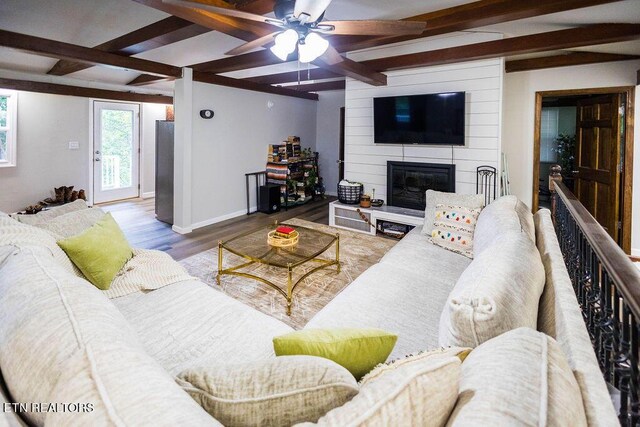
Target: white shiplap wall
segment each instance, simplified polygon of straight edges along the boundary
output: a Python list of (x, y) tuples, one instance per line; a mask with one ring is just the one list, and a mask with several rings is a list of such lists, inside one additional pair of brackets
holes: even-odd
[[(376, 198), (386, 199), (386, 161), (398, 161), (452, 164), (452, 147), (432, 146), (373, 144), (373, 98), (378, 97), (462, 91), (466, 91), (466, 146), (453, 148), (453, 162), (456, 166), (456, 192), (470, 194), (476, 193), (476, 167), (482, 165), (491, 165), (500, 170), (500, 136), (504, 59), (491, 59), (469, 62), (388, 72), (388, 86), (376, 87), (351, 79), (347, 79), (345, 98), (345, 177), (350, 180), (361, 181), (365, 186), (365, 191), (369, 193), (374, 189)], [(500, 39), (503, 35), (494, 33), (455, 33), (447, 36), (400, 43), (392, 46), (365, 50), (350, 54), (349, 58), (359, 61), (387, 56), (393, 56)]]

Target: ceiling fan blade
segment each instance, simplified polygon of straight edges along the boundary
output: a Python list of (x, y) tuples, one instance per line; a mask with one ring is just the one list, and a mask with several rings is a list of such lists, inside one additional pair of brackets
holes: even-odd
[(322, 15), (330, 4), (332, 0), (296, 0), (295, 4), (294, 13), (294, 17), (304, 22), (314, 22), (318, 20)]
[[(317, 28), (321, 31), (325, 30), (333, 35), (388, 35), (392, 36), (399, 35), (417, 35), (422, 33), (426, 28), (426, 23), (413, 21), (370, 20), (346, 20), (344, 21), (321, 21)], [(331, 31), (330, 27), (334, 27)]]
[(267, 35), (241, 45), (225, 53), (225, 55), (238, 55), (242, 54), (247, 53), (255, 49), (266, 45), (272, 42), (274, 38), (279, 32), (274, 32), (274, 33)]
[(322, 55), (318, 58), (323, 61), (325, 63), (329, 65), (334, 65), (343, 61), (344, 59), (336, 49), (331, 46), (329, 46), (323, 55)]
[(205, 10), (218, 14), (239, 18), (269, 24), (276, 26), (274, 20), (263, 16), (242, 11), (236, 9), (232, 9), (214, 6), (190, 0), (163, 0), (164, 3), (185, 7), (194, 8)]

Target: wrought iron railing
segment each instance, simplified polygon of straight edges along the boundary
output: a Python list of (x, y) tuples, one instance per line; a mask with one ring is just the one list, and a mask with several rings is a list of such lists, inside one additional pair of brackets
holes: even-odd
[(567, 187), (559, 181), (552, 179), (553, 203), (553, 218), (562, 253), (601, 369), (606, 381), (619, 392), (619, 419), (622, 426), (640, 426), (640, 377), (638, 369), (640, 358), (640, 273), (629, 258)]

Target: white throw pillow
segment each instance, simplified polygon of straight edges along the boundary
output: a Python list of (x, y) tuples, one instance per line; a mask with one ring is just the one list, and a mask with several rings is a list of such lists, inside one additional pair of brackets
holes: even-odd
[(359, 394), (346, 404), (329, 412), (318, 421), (317, 425), (329, 427), (382, 426), (442, 426), (446, 422), (458, 396), (458, 386), (461, 359), (469, 349), (451, 348), (422, 353), (380, 365), (361, 380), (361, 386)]
[(354, 377), (344, 368), (331, 360), (312, 356), (283, 356), (258, 362), (190, 368), (180, 373), (177, 380), (184, 390), (210, 414), (224, 425), (243, 426), (290, 426), (296, 423), (310, 421), (314, 422), (331, 409), (342, 405), (358, 393), (358, 387)]
[(482, 209), (484, 205), (484, 195), (472, 195), (452, 193), (442, 192), (427, 189), (425, 198), (426, 198), (425, 216), (424, 225), (422, 231), (423, 234), (430, 235), (434, 225), (436, 206), (439, 204), (464, 207), (471, 209)]
[(441, 346), (452, 346), (475, 347), (488, 340), (510, 330), (520, 327), (536, 328), (539, 302), (545, 283), (545, 271), (538, 251), (525, 232), (503, 235), (483, 252), (476, 256), (472, 263), (464, 270), (450, 294), (441, 314), (439, 329), (439, 341)]
[(435, 214), (435, 219), (431, 236), (432, 242), (440, 247), (465, 256), (469, 258), (473, 258), (473, 250), (474, 232), (480, 209), (470, 209), (463, 207), (437, 204)]
[(580, 388), (561, 348), (553, 338), (529, 328), (519, 328), (488, 341), (473, 350), (464, 360), (460, 382), (460, 390), (458, 400), (446, 426), (564, 426), (581, 427), (587, 425)]
[(58, 240), (71, 237), (81, 233), (92, 226), (105, 216), (105, 212), (98, 208), (91, 209), (83, 209), (67, 213), (49, 220), (35, 223), (34, 226), (45, 230)]

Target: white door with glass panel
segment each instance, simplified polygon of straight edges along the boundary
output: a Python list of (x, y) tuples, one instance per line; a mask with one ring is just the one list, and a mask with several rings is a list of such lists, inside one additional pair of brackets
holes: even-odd
[(94, 177), (94, 203), (100, 203), (123, 199), (139, 197), (139, 104), (98, 102), (97, 100), (94, 104), (94, 140), (93, 155)]

